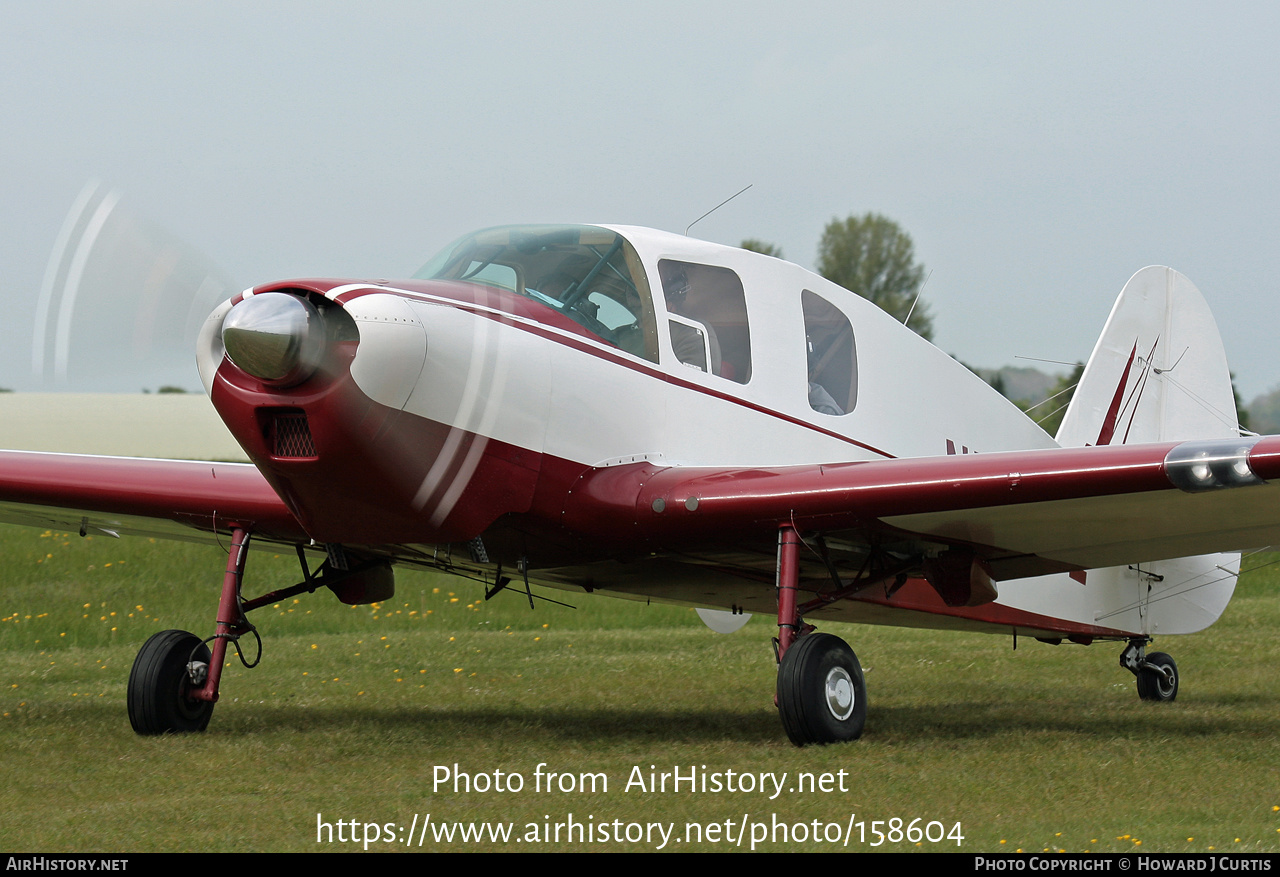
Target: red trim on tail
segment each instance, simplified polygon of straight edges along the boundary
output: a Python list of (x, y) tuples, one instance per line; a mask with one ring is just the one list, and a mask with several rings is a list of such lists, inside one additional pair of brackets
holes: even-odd
[(1116, 423), (1123, 397), (1123, 392), (1128, 380), (1132, 365), (1136, 356), (1137, 342), (1135, 341), (1133, 348), (1115, 392), (1097, 440), (1096, 445), (1109, 445), (1114, 435)]

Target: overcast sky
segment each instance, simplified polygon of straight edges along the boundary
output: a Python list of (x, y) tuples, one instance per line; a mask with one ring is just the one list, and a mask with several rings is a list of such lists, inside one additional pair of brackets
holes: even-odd
[[(33, 377), (32, 340), (42, 282), (65, 218), (90, 179), (118, 197), (116, 217), (152, 222), (197, 248), (242, 286), (293, 276), (395, 277), (410, 274), (447, 242), (477, 227), (510, 222), (617, 222), (677, 230), (748, 183), (754, 187), (694, 227), (694, 235), (733, 245), (750, 236), (776, 243), (792, 261), (811, 267), (822, 228), (830, 219), (874, 210), (898, 221), (914, 238), (918, 258), (932, 273), (926, 288), (940, 347), (977, 366), (1024, 364), (1015, 355), (1065, 361), (1087, 357), (1119, 289), (1133, 272), (1148, 264), (1171, 264), (1200, 286), (1217, 318), (1241, 391), (1248, 399), (1280, 383), (1277, 282), (1269, 273), (1279, 203), (1280, 6), (1271, 4), (793, 3), (411, 2), (28, 2), (0, 0), (0, 302), (0, 385), (26, 391), (47, 385)], [(69, 336), (68, 389), (133, 391), (167, 382), (198, 386), (190, 356), (141, 374), (119, 352), (124, 334), (87, 301)]]

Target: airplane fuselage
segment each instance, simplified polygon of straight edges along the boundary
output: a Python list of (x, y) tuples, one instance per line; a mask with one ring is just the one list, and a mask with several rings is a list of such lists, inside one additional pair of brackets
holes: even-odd
[[(440, 546), (467, 544), (473, 569), (518, 568), (544, 583), (769, 613), (773, 604), (774, 522), (741, 522), (712, 533), (673, 525), (657, 536), (641, 527), (592, 527), (591, 515), (575, 515), (575, 496), (609, 483), (634, 494), (650, 474), (669, 468), (783, 467), (1057, 447), (1052, 438), (973, 373), (862, 298), (792, 264), (758, 254), (646, 229), (530, 226), (485, 231), (462, 239), (409, 282), (301, 280), (258, 286), (213, 312), (201, 337), (199, 364), (210, 398), (246, 451), (315, 541), (350, 546), (413, 546), (420, 556), (439, 557)], [(1134, 598), (1142, 582), (1122, 571), (1091, 573), (1087, 595), (1082, 576), (1050, 575), (1003, 592), (1002, 602), (975, 608), (946, 607), (924, 581), (815, 610), (815, 614), (851, 620), (1122, 639), (1149, 623)], [(288, 297), (305, 300), (320, 319), (317, 361), (307, 375), (256, 377), (224, 353), (222, 329), (229, 313)], [(833, 571), (851, 576), (868, 558), (865, 548), (831, 546), (828, 564), (806, 556), (801, 579), (820, 591)], [(947, 545), (896, 544), (892, 528), (877, 527), (873, 536), (890, 554), (935, 553)]]

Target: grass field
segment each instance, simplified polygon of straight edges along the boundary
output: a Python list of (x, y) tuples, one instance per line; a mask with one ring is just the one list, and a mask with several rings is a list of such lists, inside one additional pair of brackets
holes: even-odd
[[(1277, 851), (1280, 846), (1280, 564), (1245, 576), (1223, 620), (1202, 634), (1156, 642), (1178, 660), (1183, 686), (1174, 705), (1141, 704), (1115, 644), (1053, 647), (1005, 638), (827, 625), (852, 643), (866, 670), (871, 708), (865, 737), (852, 745), (798, 749), (788, 744), (773, 706), (769, 619), (756, 619), (734, 636), (712, 634), (689, 610), (554, 593), (577, 609), (541, 604), (531, 613), (522, 594), (505, 594), (486, 604), (478, 586), (461, 580), (401, 571), (396, 599), (377, 607), (347, 608), (323, 593), (254, 613), (266, 643), (263, 664), (250, 672), (232, 658), (210, 728), (205, 735), (142, 739), (131, 733), (125, 710), (126, 681), (135, 652), (153, 632), (173, 627), (209, 634), (225, 556), (215, 547), (150, 543), (0, 527), (0, 752), (0, 848), (12, 851), (327, 851), (364, 849), (365, 822), (379, 825), (370, 850), (405, 850), (381, 839), (423, 821), (513, 823), (508, 842), (425, 839), (421, 850), (651, 850), (662, 843), (658, 835), (626, 839), (627, 824), (675, 823), (665, 850), (723, 850), (752, 847), (752, 823), (769, 831), (755, 848), (773, 852), (843, 849), (827, 839), (854, 826), (849, 849), (872, 849), (876, 828), (887, 836), (877, 850), (1000, 851)], [(296, 559), (259, 552), (250, 559), (247, 591), (256, 593), (294, 582)], [(648, 776), (676, 770), (708, 776), (708, 791), (648, 789)], [(520, 791), (436, 786), (456, 766), (480, 784), (523, 779)], [(782, 793), (742, 790), (744, 774), (787, 773)], [(555, 841), (555, 824), (577, 821), (586, 838)], [(905, 829), (915, 827), (964, 839), (914, 842)], [(333, 843), (317, 843), (317, 821), (332, 826)], [(797, 788), (800, 773), (813, 775), (813, 789)]]

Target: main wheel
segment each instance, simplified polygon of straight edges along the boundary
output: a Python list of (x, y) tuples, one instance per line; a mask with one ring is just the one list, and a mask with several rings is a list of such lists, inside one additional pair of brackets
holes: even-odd
[(1140, 667), (1136, 675), (1137, 690), (1140, 698), (1149, 701), (1172, 702), (1177, 696), (1179, 680), (1177, 665), (1167, 653), (1157, 652), (1146, 656), (1146, 663), (1155, 665), (1154, 669), (1146, 666)]
[(175, 732), (198, 732), (206, 730), (215, 703), (195, 699), (190, 696), (193, 686), (188, 670), (188, 662), (202, 662), (207, 666), (211, 660), (210, 651), (194, 634), (179, 630), (168, 630), (153, 635), (140, 650), (133, 665), (128, 684), (127, 701), (131, 725), (137, 734), (154, 735)]
[(826, 744), (857, 739), (864, 729), (867, 705), (864, 677), (856, 655), (844, 641), (830, 634), (813, 633), (801, 637), (787, 650), (780, 664), (777, 682), (778, 704), (783, 726), (792, 742), (800, 746), (812, 743)]

